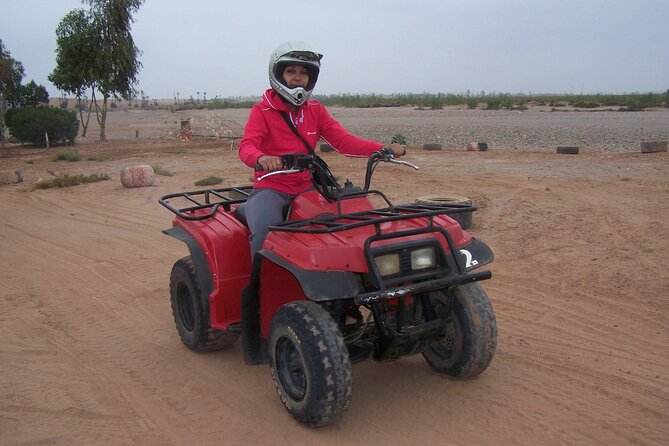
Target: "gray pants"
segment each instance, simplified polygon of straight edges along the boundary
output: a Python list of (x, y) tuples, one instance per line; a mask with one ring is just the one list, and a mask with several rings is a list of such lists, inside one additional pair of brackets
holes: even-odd
[(286, 213), (294, 196), (277, 191), (273, 189), (256, 189), (251, 193), (244, 206), (244, 213), (248, 227), (251, 233), (249, 238), (252, 260), (256, 252), (260, 250), (269, 230), (268, 227), (273, 224), (279, 223), (285, 220)]

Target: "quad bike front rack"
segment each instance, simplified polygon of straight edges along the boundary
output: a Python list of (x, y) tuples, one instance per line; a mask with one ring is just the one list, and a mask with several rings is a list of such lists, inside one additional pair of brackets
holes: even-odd
[[(475, 211), (477, 207), (473, 205), (458, 204), (416, 203), (403, 205), (390, 205), (384, 208), (344, 214), (343, 213), (323, 215), (308, 219), (281, 222), (271, 226), (270, 229), (274, 231), (309, 233), (328, 233), (348, 230), (374, 224), (377, 234), (381, 232), (380, 225), (385, 222), (419, 218), (428, 218), (430, 227), (433, 223), (433, 217), (439, 215), (448, 215)], [(352, 194), (347, 194), (345, 198), (357, 197), (375, 193), (385, 197), (380, 191), (370, 190)]]

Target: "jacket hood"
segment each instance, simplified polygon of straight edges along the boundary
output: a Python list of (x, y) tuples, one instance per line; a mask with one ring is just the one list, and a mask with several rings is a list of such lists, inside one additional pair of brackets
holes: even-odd
[(263, 93), (263, 97), (260, 105), (264, 108), (270, 108), (275, 110), (288, 112), (292, 111), (292, 105), (288, 104), (282, 100), (281, 96), (274, 90), (270, 88)]
[(261, 108), (266, 109), (271, 109), (281, 111), (290, 112), (292, 113), (302, 109), (310, 105), (318, 104), (318, 101), (312, 99), (308, 100), (299, 107), (294, 107), (289, 103), (283, 100), (281, 96), (274, 90), (270, 88), (265, 91), (260, 102)]

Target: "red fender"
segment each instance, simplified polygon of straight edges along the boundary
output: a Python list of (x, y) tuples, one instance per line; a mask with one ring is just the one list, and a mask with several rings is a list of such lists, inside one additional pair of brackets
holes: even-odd
[(173, 224), (183, 229), (194, 238), (202, 250), (211, 274), (213, 285), (213, 290), (209, 296), (211, 326), (215, 328), (226, 329), (230, 324), (241, 321), (241, 291), (248, 285), (250, 278), (251, 264), (248, 239), (249, 231), (240, 221), (235, 218), (232, 212), (224, 212), (218, 211), (213, 217), (203, 220), (187, 220), (175, 218)]

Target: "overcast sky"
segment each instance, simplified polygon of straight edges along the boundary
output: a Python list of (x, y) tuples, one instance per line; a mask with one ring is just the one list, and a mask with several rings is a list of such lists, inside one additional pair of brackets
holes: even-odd
[[(313, 0), (271, 1), (264, 0), (147, 0), (138, 12), (131, 32), (142, 54), (138, 88), (151, 98), (195, 97), (197, 91), (206, 92), (208, 97), (258, 96), (268, 86), (267, 65), (271, 50), (289, 40), (305, 40), (325, 54), (316, 94), (355, 93), (461, 93), (465, 92), (550, 93), (596, 93), (663, 92), (669, 88), (669, 1), (663, 0)], [(46, 79), (55, 66), (55, 28), (66, 13), (83, 5), (79, 0), (2, 0), (0, 19), (0, 38), (13, 57), (24, 64), (26, 78), (46, 86), (52, 97), (60, 94)]]

